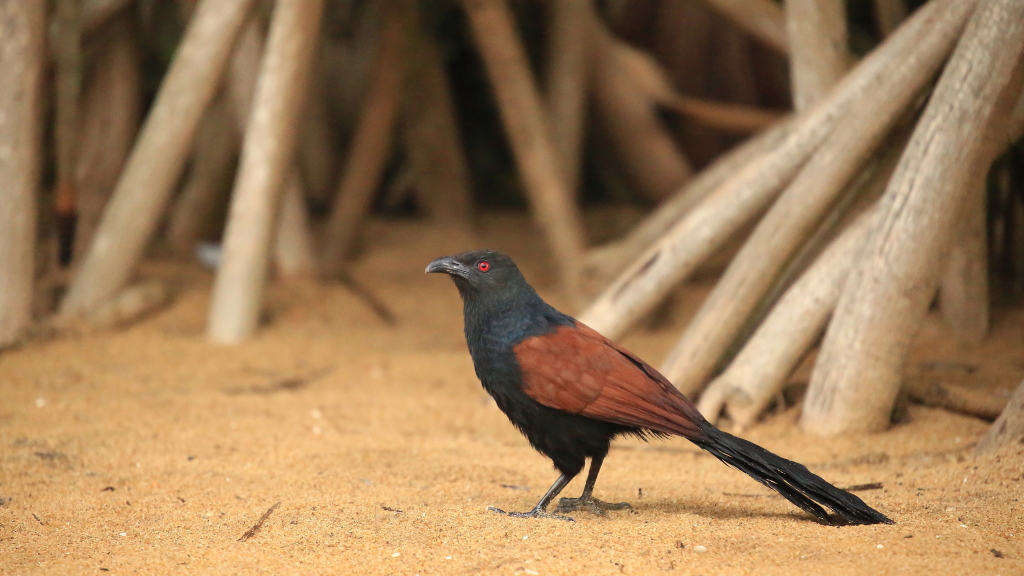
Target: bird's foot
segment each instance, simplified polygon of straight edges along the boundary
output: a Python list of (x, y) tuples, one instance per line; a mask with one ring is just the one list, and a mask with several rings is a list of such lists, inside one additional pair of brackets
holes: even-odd
[(581, 510), (585, 510), (599, 516), (605, 516), (609, 510), (632, 510), (632, 506), (626, 502), (614, 503), (610, 503), (599, 500), (590, 496), (577, 498), (561, 498), (555, 512), (571, 512)]
[(529, 512), (508, 512), (489, 505), (487, 510), (512, 517), (519, 518), (545, 518), (554, 519), (571, 522), (575, 522), (572, 517), (549, 513), (537, 507)]

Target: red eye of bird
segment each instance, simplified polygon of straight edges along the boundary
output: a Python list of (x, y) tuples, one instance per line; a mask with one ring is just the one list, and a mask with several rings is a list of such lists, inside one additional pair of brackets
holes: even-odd
[(485, 273), (489, 271), (491, 266), (490, 265), (487, 261), (481, 261), (477, 263), (476, 267), (480, 272), (484, 272)]

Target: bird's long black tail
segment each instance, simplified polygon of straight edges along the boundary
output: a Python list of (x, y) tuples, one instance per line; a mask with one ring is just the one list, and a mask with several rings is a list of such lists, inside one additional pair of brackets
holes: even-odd
[[(704, 434), (690, 440), (726, 464), (742, 471), (764, 485), (776, 491), (798, 507), (819, 518), (832, 523), (859, 524), (895, 523), (890, 519), (867, 505), (856, 495), (838, 488), (811, 472), (803, 465), (780, 457), (755, 444), (722, 431), (705, 421), (698, 424)], [(829, 515), (822, 506), (835, 513), (841, 521)]]

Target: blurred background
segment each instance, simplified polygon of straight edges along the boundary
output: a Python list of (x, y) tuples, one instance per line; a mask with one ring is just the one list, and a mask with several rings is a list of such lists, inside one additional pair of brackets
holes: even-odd
[[(569, 310), (613, 339), (662, 316), (683, 283), (709, 277), (713, 289), (696, 300), (661, 368), (692, 397), (711, 388), (704, 410), (738, 409), (738, 389), (759, 398), (745, 422), (763, 410), (830, 325), (810, 390), (824, 390), (878, 381), (883, 400), (835, 430), (884, 428), (898, 393), (909, 346), (931, 308), (947, 322), (951, 341), (977, 346), (989, 332), (992, 306), (1017, 306), (1024, 291), (1020, 62), (1011, 12), (997, 7), (974, 11), (974, 2), (753, 0), (441, 0), (261, 1), (54, 0), (4, 3), (4, 145), (9, 149), (3, 245), (0, 347), (79, 323), (104, 326), (128, 323), (173, 299), (178, 289), (138, 272), (143, 261), (197, 262), (214, 273), (205, 335), (212, 342), (237, 343), (252, 337), (266, 317), (266, 283), (286, 290), (339, 282), (388, 322), (401, 323), (357, 268), (403, 224), (421, 222), (462, 250), (532, 229), (539, 248), (515, 256), (543, 273)], [(726, 371), (771, 361), (773, 375), (760, 381)], [(942, 149), (927, 146), (931, 133), (941, 134)]]

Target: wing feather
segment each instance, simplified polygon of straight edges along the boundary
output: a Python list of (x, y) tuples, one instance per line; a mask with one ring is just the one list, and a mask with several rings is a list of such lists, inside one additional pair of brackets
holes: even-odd
[(560, 326), (553, 332), (526, 339), (514, 348), (523, 376), (524, 392), (539, 403), (548, 407), (600, 420), (672, 434), (690, 436), (699, 432), (695, 419), (701, 418), (690, 402), (658, 372), (633, 354), (619, 347), (589, 327), (577, 322), (575, 326)]

